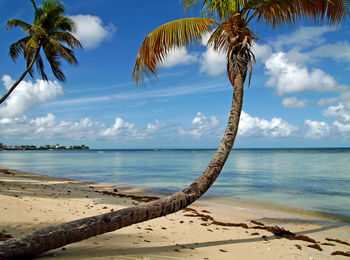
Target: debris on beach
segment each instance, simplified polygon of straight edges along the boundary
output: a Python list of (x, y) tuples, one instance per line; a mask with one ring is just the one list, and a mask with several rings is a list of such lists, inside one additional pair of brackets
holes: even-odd
[(302, 250), (302, 249), (301, 245), (296, 244), (295, 246), (297, 249)]
[(323, 250), (320, 246), (319, 244), (315, 243), (316, 244), (308, 245), (306, 246), (312, 248), (319, 250), (319, 251), (323, 251)]
[(5, 232), (0, 232), (0, 241), (5, 241), (10, 239), (14, 237), (12, 235)]
[(345, 241), (340, 240), (338, 239), (326, 238), (327, 241), (335, 242), (346, 245), (350, 246), (350, 243), (349, 243)]
[(123, 198), (130, 198), (132, 200), (139, 202), (148, 202), (160, 199), (159, 197), (153, 196), (144, 196), (130, 195), (120, 194), (115, 192), (107, 191), (101, 191), (97, 190), (94, 192), (101, 193), (107, 195)]
[(330, 254), (334, 256), (335, 255), (340, 255), (350, 257), (350, 252), (348, 251), (349, 252), (338, 251), (334, 251), (336, 252), (333, 252)]
[(2, 168), (0, 168), (0, 172), (8, 175), (16, 175), (14, 173), (6, 169)]

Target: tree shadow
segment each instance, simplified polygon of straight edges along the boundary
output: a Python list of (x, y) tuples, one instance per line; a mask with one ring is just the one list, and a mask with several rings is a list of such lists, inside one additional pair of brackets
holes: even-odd
[[(41, 255), (34, 259), (40, 259), (51, 256), (54, 254), (58, 256), (63, 256), (67, 252), (71, 256), (75, 256), (84, 259), (92, 256), (92, 251), (95, 257), (100, 256), (107, 257), (118, 256), (118, 259), (122, 259), (123, 256), (128, 257), (152, 256), (152, 259), (157, 259), (156, 256), (161, 257), (158, 259), (168, 259), (164, 254), (175, 253), (179, 258), (174, 259), (181, 259), (181, 256), (187, 255), (196, 249), (217, 246), (234, 245), (258, 242), (265, 242), (283, 238), (272, 235), (268, 236), (263, 236), (250, 238), (222, 240), (200, 242), (176, 244), (163, 246), (159, 245), (155, 246), (146, 246), (118, 247), (102, 245), (94, 245), (85, 249), (85, 250), (78, 246), (69, 248), (67, 251), (57, 250), (57, 249)], [(295, 233), (301, 235), (310, 234), (337, 228), (348, 225), (329, 224), (329, 225), (318, 228), (311, 229)], [(116, 232), (112, 235), (118, 236), (118, 241), (123, 241), (123, 237), (128, 236), (125, 234), (121, 234), (120, 238)], [(137, 241), (136, 237), (131, 236), (128, 240)], [(169, 259), (173, 259), (173, 257), (169, 255)], [(300, 220), (296, 219), (294, 220), (297, 222)], [(154, 242), (158, 244), (162, 242)]]

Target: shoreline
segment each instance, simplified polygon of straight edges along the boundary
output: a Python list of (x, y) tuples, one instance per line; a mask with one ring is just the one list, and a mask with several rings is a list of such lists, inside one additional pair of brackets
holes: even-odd
[[(230, 203), (215, 199), (200, 199), (187, 209), (164, 217), (141, 223), (66, 246), (62, 249), (56, 249), (42, 255), (39, 259), (51, 259), (54, 253), (56, 259), (217, 259), (232, 259), (233, 255), (239, 259), (289, 259), (293, 258), (306, 259), (344, 259), (344, 256), (338, 255), (330, 256), (334, 252), (350, 253), (350, 245), (342, 244), (328, 239), (350, 242), (350, 225), (321, 216), (304, 214), (300, 212), (272, 209), (263, 205), (256, 205), (234, 201)], [(136, 197), (155, 196), (154, 192), (138, 189), (134, 187), (99, 184), (70, 180), (6, 169), (0, 169), (0, 198), (2, 202), (0, 206), (0, 232), (16, 237), (30, 233), (40, 228), (84, 217), (96, 215), (143, 203)], [(267, 228), (276, 226), (288, 230), (298, 235), (310, 236), (317, 243), (279, 238)], [(264, 224), (263, 228), (258, 229), (254, 222)], [(309, 247), (318, 244), (322, 250)], [(124, 195), (120, 197), (115, 194)]]

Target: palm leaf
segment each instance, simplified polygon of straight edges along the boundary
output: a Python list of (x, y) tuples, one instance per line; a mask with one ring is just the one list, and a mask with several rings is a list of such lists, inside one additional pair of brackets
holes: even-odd
[(344, 22), (349, 19), (349, 0), (266, 0), (262, 1), (252, 0), (247, 4), (246, 8), (250, 8), (255, 10), (254, 16), (257, 16), (258, 23), (262, 21), (275, 27), (281, 27), (284, 25), (294, 25), (298, 22), (303, 21), (312, 21), (319, 23), (324, 21), (332, 25), (338, 25), (342, 22)]
[(156, 76), (158, 65), (163, 62), (169, 51), (175, 47), (187, 46), (194, 45), (194, 46), (198, 44), (205, 33), (210, 32), (214, 24), (214, 20), (206, 18), (187, 18), (179, 20), (171, 22), (159, 27), (150, 33), (144, 40), (138, 53), (133, 72), (133, 78), (136, 82), (137, 85), (139, 82), (144, 83), (144, 73), (147, 77)]
[(61, 57), (65, 59), (68, 63), (73, 64), (77, 64), (78, 62), (74, 55), (74, 52), (70, 49), (64, 46), (57, 41), (52, 38), (48, 38), (46, 43), (45, 45), (51, 46), (47, 48), (56, 53)]
[(83, 47), (78, 39), (71, 34), (72, 33), (66, 32), (55, 32), (52, 34), (52, 38), (56, 40), (64, 43), (68, 45), (69, 47), (74, 48), (80, 48), (82, 49)]
[(24, 31), (28, 31), (31, 27), (31, 25), (21, 20), (17, 19), (12, 19), (7, 22), (7, 30), (9, 30), (13, 28), (14, 27), (19, 27), (23, 29)]
[(76, 25), (74, 21), (74, 20), (69, 17), (64, 16), (60, 16), (59, 18), (54, 21), (54, 25), (52, 26), (56, 29), (54, 30), (58, 30), (70, 32), (75, 32), (76, 30)]
[(36, 60), (37, 71), (39, 71), (41, 75), (42, 79), (47, 81), (48, 79), (48, 78), (44, 70), (44, 63), (42, 58), (40, 54), (39, 54)]
[(30, 35), (19, 40), (15, 43), (11, 44), (10, 47), (9, 55), (13, 60), (14, 62), (19, 55), (19, 54), (23, 52), (26, 45), (30, 38)]
[(60, 70), (61, 64), (59, 60), (60, 57), (54, 52), (45, 46), (43, 49), (47, 59), (51, 67), (51, 69), (55, 77), (59, 80), (64, 82), (65, 80), (65, 76), (61, 69)]
[(52, 25), (55, 21), (57, 19), (62, 16), (62, 15), (65, 11), (63, 4), (59, 1), (53, 0), (45, 0), (43, 4), (36, 9), (35, 15), (34, 24), (41, 26), (45, 28), (50, 28), (54, 27)]
[(195, 0), (181, 0), (181, 4), (185, 9), (185, 11), (189, 11), (191, 9), (197, 9), (198, 5), (199, 2), (203, 2), (202, 5), (200, 12), (202, 16), (207, 17), (217, 16), (218, 17), (222, 20), (226, 20), (230, 18), (235, 14), (239, 13), (244, 7), (247, 1), (248, 0), (201, 0), (203, 1)]
[(37, 10), (37, 8), (36, 4), (34, 0), (30, 0), (35, 10)]

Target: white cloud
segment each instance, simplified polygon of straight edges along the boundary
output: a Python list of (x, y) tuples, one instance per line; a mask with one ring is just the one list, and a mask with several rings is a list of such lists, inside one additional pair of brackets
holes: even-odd
[(94, 122), (88, 118), (85, 118), (75, 122), (71, 121), (60, 121), (52, 114), (50, 113), (45, 116), (29, 119), (25, 116), (14, 118), (6, 118), (0, 119), (0, 135), (4, 138), (21, 138), (26, 139), (55, 140), (61, 139), (74, 140), (94, 140), (99, 139), (125, 141), (136, 140), (134, 139), (141, 140), (151, 138), (153, 134), (154, 134), (164, 126), (160, 121), (156, 120), (156, 125), (148, 124), (147, 128), (139, 128), (134, 124), (129, 122), (125, 122), (122, 118), (118, 117), (113, 125), (109, 126), (98, 122)]
[(339, 132), (343, 134), (350, 133), (350, 109), (340, 102), (339, 104), (335, 106), (331, 106), (324, 110), (323, 115), (327, 117), (335, 119), (333, 123), (333, 125)]
[(193, 63), (197, 61), (197, 57), (198, 56), (189, 54), (186, 48), (184, 47), (182, 47), (180, 48), (177, 47), (173, 49), (169, 51), (169, 52), (161, 65), (161, 67), (169, 68), (172, 67), (179, 65), (185, 65)]
[(212, 47), (208, 47), (206, 51), (202, 54), (200, 61), (200, 72), (202, 72), (206, 73), (211, 76), (216, 76), (224, 74), (226, 71), (226, 57), (224, 53), (222, 52), (216, 52)]
[[(61, 85), (56, 81), (46, 81), (37, 79), (35, 82), (29, 81), (22, 81), (7, 99), (5, 102), (5, 104), (0, 107), (0, 117), (17, 117), (24, 114), (24, 113), (37, 105), (56, 98), (63, 95), (63, 89)], [(11, 87), (14, 81), (9, 75), (3, 75), (2, 80), (4, 85), (7, 90)]]
[(329, 98), (319, 99), (321, 100), (317, 101), (317, 105), (320, 106), (324, 106), (334, 104), (338, 102), (339, 100), (339, 98), (338, 97), (334, 97), (333, 98)]
[(202, 113), (198, 112), (196, 117), (192, 120), (192, 124), (190, 128), (186, 129), (182, 129), (180, 126), (179, 132), (183, 135), (187, 135), (191, 136), (195, 138), (198, 138), (204, 135), (207, 135), (212, 134), (216, 132), (217, 128), (216, 128), (219, 123), (218, 119), (215, 117), (208, 118), (204, 115)]
[(344, 61), (350, 62), (350, 43), (346, 41), (342, 42), (338, 42), (334, 44), (326, 44), (318, 47), (310, 52), (310, 55), (314, 57), (327, 57), (335, 59), (335, 60)]
[(304, 125), (305, 137), (314, 139), (318, 139), (323, 138), (329, 135), (331, 130), (331, 127), (325, 122), (321, 122), (309, 120), (304, 121)]
[(154, 133), (160, 129), (164, 127), (165, 127), (167, 126), (163, 123), (162, 123), (157, 119), (153, 120), (156, 122), (154, 124), (148, 123), (147, 128), (147, 132), (150, 133)]
[(319, 69), (313, 69), (310, 73), (307, 68), (297, 64), (289, 61), (286, 56), (283, 52), (273, 54), (267, 61), (266, 64), (266, 74), (270, 76), (269, 80), (266, 83), (267, 86), (272, 87), (276, 89), (278, 95), (282, 95), (290, 93), (306, 92), (311, 91), (323, 92), (326, 91), (337, 91), (337, 86), (336, 82), (333, 77)]
[(278, 137), (288, 137), (292, 135), (298, 128), (291, 125), (291, 124), (284, 120), (280, 118), (272, 118), (270, 121), (256, 117), (253, 117), (243, 111), (242, 110), (241, 117), (239, 127), (238, 135), (243, 136), (255, 136)]
[(338, 130), (340, 133), (345, 134), (349, 134), (350, 132), (350, 123), (347, 123), (339, 121), (334, 121), (333, 124)]
[(304, 107), (308, 105), (309, 101), (305, 99), (304, 100), (300, 100), (295, 97), (292, 97), (288, 98), (284, 98), (282, 101), (282, 103), (283, 107), (288, 108), (300, 108)]
[(322, 26), (324, 27), (302, 27), (294, 32), (289, 34), (283, 35), (278, 37), (277, 40), (272, 41), (271, 44), (279, 51), (286, 47), (293, 45), (294, 46), (304, 47), (304, 48), (308, 47), (313, 46), (316, 44), (320, 44), (324, 42), (322, 35), (327, 32), (333, 30), (326, 26)]
[(147, 136), (146, 132), (138, 130), (134, 123), (125, 122), (122, 120), (123, 119), (119, 117), (115, 119), (115, 124), (112, 126), (108, 128), (101, 131), (101, 136), (102, 136), (114, 139), (122, 138), (125, 139), (143, 139), (147, 138)]
[(88, 49), (92, 49), (96, 47), (103, 41), (111, 37), (116, 31), (116, 27), (111, 23), (105, 27), (102, 21), (99, 17), (90, 15), (77, 15), (70, 17), (75, 21), (77, 26), (77, 30), (74, 34), (77, 39), (83, 44), (84, 48)]
[[(224, 74), (226, 71), (226, 56), (224, 52), (220, 52), (214, 51), (214, 50), (212, 46), (207, 46), (206, 50), (205, 52), (201, 54), (200, 61), (200, 72), (205, 73), (206, 73), (211, 76), (216, 76)], [(202, 46), (206, 46), (211, 34), (209, 33), (208, 33), (202, 37)]]
[(87, 137), (94, 139), (97, 135), (92, 135), (91, 130), (95, 126), (87, 119), (83, 119), (79, 122), (70, 122), (58, 121), (53, 114), (50, 113), (43, 117), (38, 117), (34, 119), (28, 119), (24, 116), (17, 118), (7, 119), (6, 122), (0, 122), (0, 133), (3, 137), (8, 138), (38, 139), (44, 139), (48, 140), (52, 139), (63, 138), (78, 140)]
[(255, 43), (253, 46), (253, 50), (256, 60), (259, 61), (265, 62), (269, 59), (273, 52), (271, 46), (267, 45), (262, 45)]
[(331, 106), (324, 110), (323, 115), (327, 117), (334, 118), (344, 122), (349, 122), (350, 124), (350, 111), (346, 109), (346, 107), (341, 103), (340, 103), (336, 106)]

